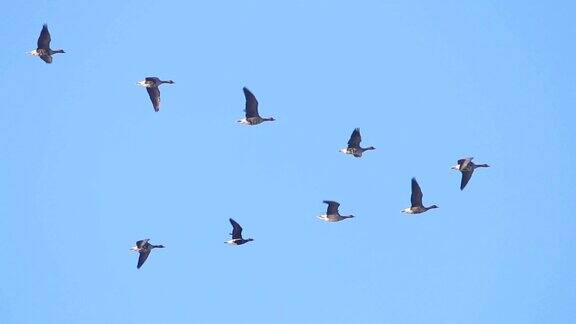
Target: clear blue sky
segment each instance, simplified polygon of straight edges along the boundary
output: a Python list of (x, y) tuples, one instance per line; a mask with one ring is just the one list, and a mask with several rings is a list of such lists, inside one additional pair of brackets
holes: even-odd
[[(575, 133), (576, 65), (574, 3), (531, 1), (299, 1), (207, 1), (202, 3), (159, 1), (26, 1), (5, 3), (0, 21), (2, 101), (0, 112), (0, 257), (0, 323), (574, 323), (576, 299)], [(278, 120), (252, 128), (235, 124), (244, 107), (243, 86), (249, 87), (259, 98), (261, 114)], [(49, 23), (53, 48), (65, 48), (66, 54), (56, 54), (52, 66), (24, 53), (33, 50), (43, 22)], [(410, 178), (414, 176), (421, 182), (425, 203), (437, 203), (440, 208), (418, 216), (405, 216), (399, 211), (409, 205)], [(459, 189), (460, 175), (448, 168), (466, 154), (492, 166), (478, 171), (462, 193)], [(148, 75), (176, 81), (162, 87), (162, 111), (154, 113), (145, 90), (135, 84)], [(362, 128), (363, 144), (377, 147), (359, 160), (339, 153), (354, 127)], [(340, 200), (342, 213), (354, 213), (357, 218), (332, 225), (314, 218), (325, 211), (322, 199)], [(136, 270), (137, 256), (128, 249), (142, 237), (168, 248), (153, 252), (142, 269)], [(235, 218), (256, 241), (238, 248), (223, 244), (230, 232), (229, 217)]]

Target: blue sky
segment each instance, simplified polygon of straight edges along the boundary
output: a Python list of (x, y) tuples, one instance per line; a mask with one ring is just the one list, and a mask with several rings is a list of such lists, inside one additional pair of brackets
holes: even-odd
[[(26, 1), (4, 5), (0, 28), (3, 107), (0, 111), (0, 179), (0, 226), (1, 248), (0, 323), (568, 323), (576, 321), (575, 237), (574, 136), (576, 84), (574, 3), (529, 1), (357, 1), (213, 1), (200, 3), (155, 1)], [(276, 122), (251, 128), (236, 124), (244, 105), (242, 86), (248, 86), (259, 98), (261, 115), (276, 117)], [(64, 48), (51, 65), (23, 53), (34, 49), (43, 22), (49, 23), (53, 48)], [(399, 211), (409, 205), (410, 177), (418, 178), (427, 204), (437, 203), (440, 208), (418, 216), (405, 216)], [(460, 175), (448, 168), (467, 154), (492, 167), (479, 170), (462, 193), (459, 189)], [(162, 87), (162, 111), (154, 113), (145, 90), (135, 84), (148, 75), (176, 81)], [(359, 159), (339, 154), (354, 127), (361, 127), (364, 145), (378, 148)], [(128, 250), (136, 240), (145, 238), (168, 248), (153, 253), (141, 270), (136, 270), (137, 256)], [(352, 220), (329, 225), (314, 218), (325, 211), (324, 199), (339, 200), (343, 214), (356, 214)], [(238, 248), (223, 244), (230, 232), (229, 217), (235, 218), (256, 241)]]

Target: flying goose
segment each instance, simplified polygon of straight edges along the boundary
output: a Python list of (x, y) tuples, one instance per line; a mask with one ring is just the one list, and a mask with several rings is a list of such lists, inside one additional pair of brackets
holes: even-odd
[(430, 209), (439, 208), (435, 204), (428, 207), (424, 207), (422, 203), (422, 199), (423, 195), (420, 187), (415, 178), (412, 178), (411, 183), (411, 206), (400, 211), (409, 214), (417, 214), (425, 212)]
[(65, 53), (63, 49), (52, 50), (50, 47), (51, 37), (48, 29), (47, 24), (44, 24), (39, 37), (37, 41), (37, 49), (27, 53), (33, 56), (38, 56), (44, 61), (49, 64), (52, 63), (52, 55), (56, 53)]
[(229, 240), (224, 242), (225, 243), (233, 245), (241, 245), (254, 240), (252, 238), (244, 239), (242, 237), (242, 228), (236, 221), (231, 218), (229, 220), (233, 227), (233, 231), (229, 234), (233, 237)]
[(175, 82), (171, 80), (163, 81), (156, 77), (146, 77), (145, 80), (139, 81), (137, 84), (146, 88), (155, 111), (158, 112), (160, 109), (160, 95), (159, 86), (165, 83), (172, 84)]
[(339, 151), (346, 154), (351, 154), (355, 157), (360, 158), (358, 157), (362, 157), (363, 152), (367, 151), (368, 150), (372, 150), (376, 149), (372, 146), (365, 148), (360, 147), (361, 137), (360, 130), (359, 128), (355, 128), (350, 137), (347, 148), (344, 148)]
[(451, 169), (459, 171), (462, 173), (460, 189), (463, 190), (471, 178), (475, 169), (482, 167), (489, 167), (489, 164), (476, 164), (472, 162), (473, 157), (470, 157), (461, 159), (457, 160), (457, 165), (451, 167)]
[(252, 92), (247, 88), (243, 86), (243, 90), (246, 100), (245, 117), (237, 121), (239, 123), (249, 125), (257, 125), (265, 121), (275, 121), (274, 117), (263, 118), (259, 115), (258, 110), (258, 102), (256, 98)]
[(327, 204), (327, 210), (326, 214), (317, 216), (317, 218), (318, 218), (324, 221), (331, 222), (336, 222), (341, 221), (348, 218), (353, 218), (354, 216), (355, 215), (350, 215), (346, 216), (340, 215), (338, 209), (340, 205), (337, 201), (332, 201), (324, 200), (323, 203)]
[(164, 248), (164, 246), (162, 245), (153, 245), (149, 243), (149, 239), (143, 239), (145, 240), (141, 240), (137, 241), (135, 246), (130, 249), (133, 251), (139, 252), (139, 257), (137, 267), (137, 269), (140, 269), (148, 257), (152, 249), (157, 248)]

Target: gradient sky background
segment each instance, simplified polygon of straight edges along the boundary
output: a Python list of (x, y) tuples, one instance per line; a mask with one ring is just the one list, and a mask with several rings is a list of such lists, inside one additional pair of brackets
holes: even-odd
[[(227, 1), (183, 2), (131, 1), (21, 1), (5, 3), (0, 21), (2, 96), (0, 115), (0, 243), (0, 323), (576, 323), (576, 249), (574, 111), (576, 103), (575, 2), (505, 1)], [(244, 107), (243, 86), (249, 87), (258, 97), (262, 116), (274, 116), (278, 121), (250, 128), (236, 124)], [(53, 47), (66, 49), (49, 65), (24, 53), (34, 49), (43, 22), (49, 23)], [(406, 216), (399, 211), (409, 205), (410, 177), (418, 178), (427, 204), (437, 203), (440, 208), (418, 216)], [(176, 81), (175, 85), (163, 85), (161, 112), (154, 113), (145, 90), (135, 84), (148, 75)], [(465, 191), (459, 191), (460, 174), (448, 168), (466, 154), (492, 167), (477, 171)], [(378, 148), (358, 159), (339, 153), (354, 127), (361, 127), (364, 145)], [(323, 223), (314, 217), (324, 212), (323, 199), (339, 200), (342, 214), (354, 213), (357, 218), (339, 223)], [(136, 270), (137, 256), (128, 249), (143, 237), (168, 248), (154, 251), (142, 269)], [(256, 241), (238, 248), (223, 244), (230, 232), (229, 217), (235, 218)]]

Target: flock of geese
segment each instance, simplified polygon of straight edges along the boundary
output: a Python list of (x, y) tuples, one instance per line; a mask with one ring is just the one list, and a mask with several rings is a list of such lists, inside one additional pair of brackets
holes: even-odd
[[(255, 95), (245, 86), (243, 90), (245, 98), (245, 117), (236, 122), (250, 126), (276, 120), (272, 117), (261, 118), (258, 111), (258, 102)], [(51, 37), (46, 24), (44, 24), (37, 42), (37, 49), (27, 53), (39, 57), (48, 64), (52, 63), (52, 55), (58, 53), (66, 53), (61, 49), (52, 50), (50, 47)], [(439, 207), (434, 204), (427, 207), (422, 203), (423, 193), (416, 179), (411, 178), (411, 206), (400, 211), (408, 214), (419, 214)], [(175, 84), (172, 80), (162, 80), (157, 77), (147, 77), (143, 80), (138, 82), (138, 85), (145, 87), (149, 95), (153, 108), (157, 113), (160, 109), (160, 84)], [(461, 178), (460, 189), (463, 190), (471, 179), (475, 169), (489, 167), (487, 164), (475, 164), (472, 157), (467, 157), (458, 160), (456, 165), (450, 168), (461, 172)], [(359, 158), (367, 151), (376, 149), (372, 146), (364, 148), (360, 146), (361, 140), (360, 128), (355, 128), (349, 138), (347, 147), (340, 150), (340, 152)], [(316, 217), (327, 222), (337, 222), (354, 217), (354, 215), (341, 215), (339, 211), (339, 202), (326, 200), (322, 202), (327, 204), (327, 213)], [(141, 268), (147, 259), (152, 250), (156, 248), (164, 248), (164, 245), (152, 245), (148, 239), (136, 241), (136, 245), (130, 249), (139, 253), (137, 268)], [(242, 226), (231, 218), (229, 220), (232, 226), (231, 239), (224, 242), (233, 245), (241, 245), (253, 241), (252, 237), (245, 240), (242, 236)]]

